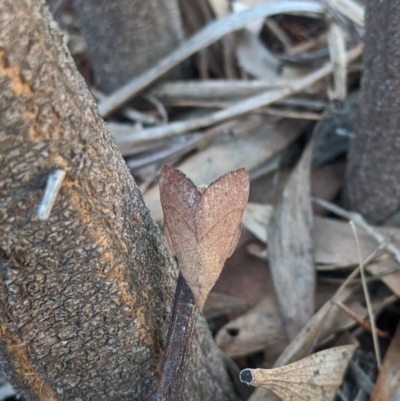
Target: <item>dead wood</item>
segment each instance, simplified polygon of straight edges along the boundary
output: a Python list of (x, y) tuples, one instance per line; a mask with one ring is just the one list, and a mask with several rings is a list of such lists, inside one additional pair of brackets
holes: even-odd
[[(165, 56), (182, 44), (184, 35), (177, 0), (120, 0), (116, 1), (100, 0), (73, 0), (74, 7), (81, 22), (82, 30), (88, 45), (88, 50), (96, 81), (100, 88), (107, 93), (118, 89), (134, 77), (141, 74)], [(175, 70), (175, 77), (180, 76), (180, 71)]]
[(399, 210), (400, 189), (399, 136), (400, 124), (397, 112), (400, 106), (400, 98), (399, 94), (400, 80), (398, 45), (400, 38), (400, 4), (396, 2), (379, 2), (372, 0), (367, 2), (366, 15), (366, 25), (364, 65), (363, 76), (361, 86), (358, 120), (355, 131), (355, 137), (350, 146), (348, 158), (348, 164), (346, 188), (346, 201), (349, 209), (359, 212), (368, 220), (374, 223), (381, 223)]
[[(96, 108), (95, 104), (62, 41), (62, 37), (43, 1), (0, 0), (0, 142), (0, 248), (1, 296), (0, 348), (1, 368), (25, 400), (64, 400), (79, 399), (146, 400), (154, 390), (176, 273), (174, 264), (167, 251), (161, 234), (145, 206), (140, 193)], [(233, 400), (222, 360), (203, 321), (199, 319), (192, 348), (192, 356), (187, 374), (186, 390), (192, 400)], [(65, 174), (47, 220), (39, 220), (38, 211), (49, 176), (61, 169)]]

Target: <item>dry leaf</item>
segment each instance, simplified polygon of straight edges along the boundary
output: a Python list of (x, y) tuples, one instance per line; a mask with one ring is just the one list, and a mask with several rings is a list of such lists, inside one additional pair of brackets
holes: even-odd
[[(396, 296), (400, 298), (400, 270), (398, 265), (393, 258), (389, 257), (387, 258), (376, 262), (371, 264), (366, 267), (367, 271), (375, 275), (381, 275), (381, 279), (387, 286)], [(386, 273), (391, 272), (390, 275)]]
[[(330, 270), (342, 268), (346, 268), (358, 265), (358, 260), (357, 251), (354, 244), (354, 238), (350, 227), (348, 223), (342, 220), (324, 217), (314, 216), (313, 225), (311, 232), (314, 246), (314, 259), (318, 270)], [(266, 229), (269, 223), (272, 212), (272, 206), (253, 203), (249, 203), (246, 208), (243, 221), (243, 225), (261, 241), (267, 244), (267, 234)], [(362, 230), (359, 230), (359, 237), (362, 257), (365, 258), (377, 247), (377, 243), (372, 237)], [(379, 232), (387, 238), (393, 238), (393, 243), (400, 248), (400, 229), (393, 227), (373, 227)], [(399, 282), (400, 278), (400, 271), (393, 274), (382, 279), (395, 293), (399, 293), (398, 287), (396, 292), (395, 283)], [(379, 261), (376, 265), (371, 265), (371, 272), (375, 274), (383, 271), (389, 267), (389, 263)], [(390, 266), (396, 265), (394, 260)]]
[(225, 16), (230, 13), (229, 6), (229, 1), (227, 0), (208, 0), (209, 3), (216, 17), (217, 18), (221, 18)]
[(297, 362), (281, 367), (273, 369), (245, 369), (240, 374), (241, 381), (255, 386), (262, 386), (270, 389), (276, 393), (283, 401), (307, 400), (318, 401), (327, 401), (332, 400), (338, 387), (341, 383), (348, 364), (356, 348), (353, 344), (344, 346), (336, 347), (316, 353)]
[(240, 235), (241, 221), (248, 198), (249, 190), (249, 178), (247, 172), (243, 169), (226, 174), (212, 183), (204, 192), (200, 192), (193, 182), (180, 171), (164, 166), (161, 173), (160, 184), (160, 194), (164, 217), (164, 226), (166, 239), (170, 248), (177, 258), (180, 270), (192, 291), (200, 311), (202, 310), (207, 296), (217, 279), (227, 258), (231, 255), (235, 248)]
[(290, 339), (294, 338), (314, 313), (315, 273), (313, 258), (313, 245), (311, 236), (312, 214), (310, 195), (310, 168), (312, 153), (312, 139), (307, 146), (300, 161), (288, 180), (281, 198), (273, 212), (268, 229), (268, 256), (270, 263), (270, 268), (278, 301), (280, 312), (285, 329)]
[(371, 401), (390, 401), (395, 396), (396, 392), (400, 387), (400, 325), (399, 325), (387, 351), (382, 365), (371, 397)]
[(274, 296), (270, 295), (262, 300), (260, 303), (243, 315), (233, 320), (222, 327), (217, 334), (215, 338), (216, 343), (221, 350), (228, 356), (233, 358), (247, 355), (261, 350), (265, 350), (263, 358), (274, 361), (284, 349), (288, 343), (286, 336), (282, 332), (282, 325)]
[[(334, 304), (329, 300), (319, 309), (296, 337), (282, 353), (273, 366), (278, 367), (297, 361), (307, 356), (312, 350), (319, 340), (325, 339), (338, 330), (348, 327), (352, 323), (350, 318)], [(356, 312), (358, 316), (367, 316), (366, 308), (361, 305), (353, 295), (353, 290), (349, 287), (344, 287), (336, 296), (335, 300), (346, 304), (351, 303), (351, 309)], [(248, 401), (279, 401), (279, 398), (271, 391), (260, 386), (252, 395)], [(374, 311), (382, 303), (382, 298), (375, 304)]]
[[(262, 350), (264, 353), (264, 358), (263, 367), (271, 367), (276, 361), (278, 357), (289, 343), (284, 333), (275, 298), (272, 294), (262, 300), (254, 307), (239, 317), (230, 321), (222, 327), (216, 335), (215, 340), (219, 348), (227, 355), (232, 358), (244, 356)], [(290, 362), (297, 360), (308, 355), (319, 336), (319, 327), (315, 326), (306, 332), (309, 339), (315, 333), (310, 346), (305, 345), (303, 341), (301, 348), (303, 352), (299, 357), (290, 360)], [(319, 303), (321, 306), (331, 296), (326, 294), (327, 291), (332, 294), (330, 286), (320, 283), (317, 288), (316, 298), (322, 298)], [(348, 323), (349, 319), (345, 321), (334, 320), (334, 327), (338, 330)], [(326, 322), (326, 317), (320, 319), (321, 326)], [(324, 335), (331, 335), (332, 331), (324, 330)], [(282, 364), (287, 364), (289, 361), (285, 359)]]
[(265, 243), (267, 242), (267, 227), (271, 218), (273, 211), (273, 207), (270, 205), (266, 205), (255, 203), (249, 202), (246, 207), (243, 218), (243, 225), (253, 234), (259, 239)]
[(282, 78), (278, 74), (280, 64), (280, 60), (278, 59), (265, 47), (257, 36), (245, 29), (240, 32), (236, 33), (235, 39), (236, 45), (236, 54), (240, 67), (248, 73), (257, 78), (262, 79), (272, 84), (277, 82), (274, 80), (282, 81)]

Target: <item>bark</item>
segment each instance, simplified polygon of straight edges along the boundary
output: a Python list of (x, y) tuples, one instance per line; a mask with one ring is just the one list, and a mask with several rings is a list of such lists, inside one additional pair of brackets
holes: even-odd
[(364, 61), (364, 68), (361, 89), (359, 109), (355, 137), (350, 146), (348, 157), (347, 179), (345, 201), (350, 209), (360, 212), (370, 221), (374, 223), (380, 223), (398, 210), (400, 203), (400, 121), (399, 117), (400, 101), (400, 51), (399, 47), (400, 39), (400, 2), (393, 0), (385, 0), (381, 1), (369, 0), (366, 9), (366, 27)]
[(131, 79), (145, 71), (181, 44), (183, 40), (183, 30), (177, 0), (74, 0), (74, 5), (82, 26), (82, 30), (88, 44), (88, 51), (92, 64), (96, 81), (100, 88), (106, 92), (114, 91)]
[[(148, 400), (155, 389), (155, 382), (166, 333), (166, 325), (177, 274), (175, 265), (166, 248), (158, 228), (144, 204), (141, 195), (97, 110), (96, 106), (62, 41), (62, 36), (42, 0), (0, 0), (0, 281), (0, 366), (18, 392), (27, 400)], [(201, 319), (197, 326), (186, 382), (187, 400), (234, 400), (221, 358), (204, 323)], [(42, 222), (37, 216), (47, 176), (55, 169), (64, 169), (66, 175), (49, 219)]]

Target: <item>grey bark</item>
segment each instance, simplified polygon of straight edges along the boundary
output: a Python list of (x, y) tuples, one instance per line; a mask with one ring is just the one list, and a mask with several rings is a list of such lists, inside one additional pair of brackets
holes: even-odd
[[(140, 193), (105, 124), (98, 114), (96, 106), (62, 41), (62, 36), (42, 0), (0, 0), (0, 316), (0, 366), (16, 389), (27, 400), (148, 400), (155, 389), (158, 367), (165, 339), (167, 320), (176, 277), (176, 267), (165, 246), (162, 235), (144, 204)], [(204, 323), (201, 319), (197, 326), (186, 382), (186, 398), (192, 400), (233, 400), (228, 379), (219, 353)], [(56, 169), (64, 169), (66, 175), (49, 219), (45, 222), (38, 219), (37, 213), (48, 174)]]
[(74, 0), (73, 2), (82, 26), (82, 30), (88, 44), (88, 51), (94, 72), (96, 81), (100, 89), (106, 92), (111, 92), (117, 89), (134, 77), (142, 73), (181, 44), (183, 40), (183, 29), (178, 6), (176, 0)]
[(382, 223), (400, 208), (400, 121), (399, 117), (400, 103), (400, 3), (394, 0), (368, 0), (366, 11), (366, 27), (364, 61), (364, 66), (360, 97), (359, 110), (354, 139), (351, 144), (348, 156), (348, 165), (345, 201), (350, 209), (359, 212), (373, 223)]

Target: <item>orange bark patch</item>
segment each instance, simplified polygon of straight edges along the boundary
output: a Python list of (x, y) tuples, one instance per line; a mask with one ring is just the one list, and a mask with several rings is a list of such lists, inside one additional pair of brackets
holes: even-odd
[(0, 75), (7, 76), (10, 80), (10, 85), (12, 89), (17, 95), (21, 96), (32, 97), (33, 93), (29, 85), (23, 80), (21, 75), (20, 70), (17, 66), (11, 66), (8, 60), (7, 54), (6, 54), (5, 50), (0, 48)]
[[(94, 228), (91, 233), (92, 237), (97, 245), (103, 249), (102, 253), (100, 257), (105, 262), (105, 266), (99, 273), (100, 277), (105, 278), (114, 278), (116, 281), (121, 294), (120, 297), (123, 302), (129, 306), (130, 311), (133, 311), (136, 303), (135, 297), (129, 290), (129, 284), (126, 280), (124, 272), (125, 272), (125, 267), (121, 265), (116, 265), (114, 258), (113, 245), (109, 238), (109, 237), (99, 222), (93, 220), (89, 208), (91, 203), (85, 202), (79, 196), (77, 192), (77, 182), (67, 177), (66, 178), (63, 183), (64, 188), (68, 189), (69, 197), (74, 205), (75, 209), (80, 213), (83, 224), (92, 224)], [(145, 320), (141, 323), (145, 325)]]
[[(19, 66), (12, 66), (5, 50), (0, 47), (0, 76), (6, 77), (9, 82), (9, 87), (16, 97), (22, 98), (26, 110), (22, 113), (21, 117), (23, 120), (30, 121), (30, 125), (28, 129), (28, 136), (31, 141), (36, 141), (55, 138), (59, 137), (62, 131), (60, 117), (52, 108), (46, 110), (41, 123), (39, 123), (39, 107), (32, 102), (35, 93), (31, 89), (30, 84), (23, 79)], [(53, 88), (44, 88), (48, 92), (53, 91)]]
[(30, 361), (29, 353), (27, 347), (23, 345), (20, 341), (13, 336), (6, 325), (0, 325), (0, 335), (5, 345), (14, 357), (16, 361), (16, 371), (20, 380), (32, 390), (40, 400), (57, 401), (56, 395), (49, 385), (45, 382), (35, 370)]

